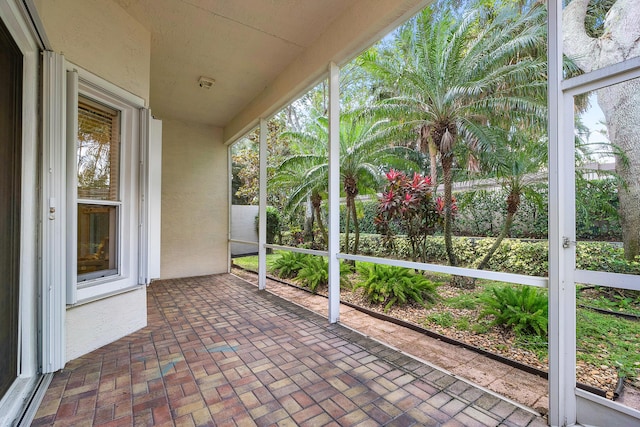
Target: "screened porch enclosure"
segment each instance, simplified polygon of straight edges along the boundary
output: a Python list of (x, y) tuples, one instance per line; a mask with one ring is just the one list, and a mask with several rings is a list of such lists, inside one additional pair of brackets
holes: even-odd
[[(576, 118), (574, 99), (586, 97), (597, 103), (593, 96), (598, 90), (600, 95), (611, 87), (609, 94), (614, 93), (618, 84), (631, 91), (630, 96), (618, 95), (631, 101), (638, 90), (634, 81), (640, 72), (638, 58), (633, 54), (624, 61), (585, 72), (578, 77), (566, 78), (562, 68), (562, 5), (553, 4), (549, 12), (548, 94), (549, 156), (548, 166), (549, 198), (549, 263), (548, 276), (531, 276), (365, 256), (342, 252), (339, 232), (341, 195), (339, 141), (340, 103), (339, 85), (340, 67), (330, 63), (327, 69), (328, 89), (328, 127), (327, 158), (328, 168), (327, 201), (328, 235), (327, 250), (313, 250), (267, 243), (266, 234), (268, 126), (269, 115), (260, 119), (259, 228), (257, 247), (260, 261), (258, 267), (260, 289), (266, 286), (266, 249), (303, 253), (323, 257), (328, 261), (329, 275), (327, 314), (330, 323), (339, 322), (340, 261), (349, 261), (376, 263), (479, 279), (488, 279), (520, 285), (538, 287), (549, 291), (549, 356), (550, 396), (549, 421), (551, 425), (570, 425), (576, 423), (588, 425), (606, 425), (610, 423), (636, 423), (640, 418), (640, 413), (633, 403), (628, 406), (576, 388), (576, 369), (583, 369), (584, 361), (590, 351), (588, 342), (576, 340), (579, 322), (588, 322), (582, 311), (578, 314), (576, 296), (581, 289), (595, 286), (622, 295), (627, 291), (636, 292), (640, 290), (640, 281), (636, 271), (622, 272), (614, 267), (589, 265), (587, 256), (576, 261), (576, 247), (589, 248), (588, 238), (576, 238), (576, 206), (585, 201), (576, 199), (576, 183), (588, 175), (605, 174), (608, 169), (590, 172), (587, 159), (576, 160), (585, 152), (584, 144), (577, 142), (580, 132), (574, 125), (585, 117)], [(618, 151), (600, 152), (596, 149), (587, 156), (592, 161), (596, 156), (596, 164), (615, 164), (618, 171), (626, 161), (635, 162), (637, 144), (630, 143), (622, 154)], [(615, 185), (600, 194), (615, 200), (625, 187)], [(595, 226), (605, 230), (608, 224), (603, 220), (595, 220)], [(619, 105), (621, 112), (633, 110), (636, 118), (638, 109)], [(633, 355), (635, 351), (632, 347), (622, 351), (623, 355)], [(611, 121), (616, 108), (607, 112), (607, 121)], [(612, 334), (624, 339), (624, 333), (613, 329)], [(626, 10), (631, 21), (634, 12)], [(625, 129), (626, 133), (636, 135), (633, 130)], [(599, 133), (593, 128), (586, 133)]]

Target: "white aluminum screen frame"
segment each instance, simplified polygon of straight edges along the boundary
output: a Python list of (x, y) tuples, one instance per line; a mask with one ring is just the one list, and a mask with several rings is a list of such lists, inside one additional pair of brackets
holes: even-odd
[[(610, 422), (629, 422), (634, 416), (638, 422), (640, 412), (576, 388), (576, 312), (575, 281), (604, 284), (626, 275), (617, 275), (601, 272), (589, 272), (575, 269), (575, 244), (563, 248), (563, 239), (575, 242), (575, 200), (574, 123), (573, 96), (632, 78), (640, 69), (640, 58), (636, 58), (563, 81), (562, 1), (549, 2), (548, 29), (549, 184), (549, 424), (554, 426), (573, 425), (580, 421), (581, 413), (585, 415), (584, 422), (596, 421), (588, 417), (597, 414)], [(623, 288), (636, 287), (634, 279), (624, 278)]]
[[(572, 325), (565, 323), (563, 333), (572, 338), (573, 351), (567, 351), (566, 360), (560, 362), (565, 365), (571, 364), (575, 376), (576, 354), (575, 283), (588, 284), (623, 289), (640, 290), (640, 276), (600, 271), (579, 270), (575, 268), (575, 195), (575, 170), (573, 161), (574, 151), (574, 126), (575, 96), (634, 79), (640, 78), (640, 56), (626, 61), (602, 68), (562, 82), (562, 94), (564, 107), (562, 132), (568, 158), (570, 153), (572, 165), (563, 170), (563, 184), (568, 187), (565, 202), (572, 210), (565, 212), (565, 220), (570, 220), (574, 232), (569, 238), (569, 250), (573, 257), (573, 262), (566, 264), (567, 274), (572, 280), (566, 282), (566, 290), (574, 295), (573, 307), (574, 321)], [(593, 417), (600, 417), (601, 422), (622, 425), (632, 422), (640, 423), (640, 411), (574, 387), (574, 399), (580, 397), (580, 402), (576, 401), (575, 422), (582, 423), (600, 422)]]

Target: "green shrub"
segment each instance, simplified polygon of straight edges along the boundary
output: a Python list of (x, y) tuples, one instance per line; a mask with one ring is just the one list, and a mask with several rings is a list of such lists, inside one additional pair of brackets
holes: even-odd
[[(489, 237), (497, 236), (500, 232), (506, 216), (506, 201), (508, 194), (504, 189), (490, 191), (484, 190), (460, 192), (455, 194), (458, 204), (459, 211), (454, 224), (454, 232), (458, 235)], [(547, 186), (543, 184), (536, 184), (536, 191), (540, 196), (538, 201), (530, 199), (526, 195), (522, 197), (520, 206), (510, 231), (510, 238), (547, 238), (548, 228), (547, 203), (548, 205)]]
[[(280, 258), (273, 263), (273, 269), (278, 273), (279, 277), (286, 278), (296, 278), (300, 281), (302, 285), (308, 287), (315, 292), (318, 286), (328, 284), (328, 262), (324, 257), (294, 252), (285, 252)], [(350, 286), (347, 276), (354, 271), (349, 264), (340, 262), (340, 281), (341, 285)]]
[(436, 285), (422, 275), (416, 274), (410, 269), (399, 267), (376, 264), (363, 263), (359, 263), (357, 269), (361, 276), (364, 280), (357, 283), (353, 289), (363, 288), (366, 295), (370, 302), (384, 305), (384, 310), (387, 311), (395, 304), (404, 304), (409, 301), (412, 300), (425, 307), (426, 302), (433, 302), (437, 299)]
[[(597, 180), (576, 179), (576, 234), (579, 239), (600, 240), (620, 240), (622, 236), (618, 209), (617, 184), (614, 179), (606, 178)], [(492, 191), (481, 190), (456, 193), (459, 211), (454, 224), (454, 232), (459, 235), (478, 236), (496, 236), (500, 231), (506, 215), (506, 193), (503, 189)], [(510, 238), (526, 238), (545, 239), (548, 235), (548, 186), (544, 183), (534, 184), (537, 200), (524, 196), (510, 231)]]
[[(491, 259), (487, 268), (489, 270), (544, 277), (548, 275), (548, 241), (530, 241), (515, 239), (505, 239)], [(607, 271), (617, 273), (640, 274), (640, 256), (634, 261), (625, 261), (623, 249), (608, 242), (578, 242), (576, 253), (576, 265), (578, 269)], [(411, 259), (411, 245), (403, 235), (394, 236), (391, 249), (386, 247), (381, 236), (377, 234), (360, 234), (360, 255), (400, 259)], [(453, 244), (454, 250), (462, 267), (470, 267), (482, 257), (494, 242), (494, 238), (481, 238), (453, 237)], [(446, 254), (443, 236), (429, 236), (426, 245), (426, 263), (446, 263)], [(341, 247), (344, 247), (344, 235), (341, 235)]]
[(576, 250), (576, 268), (584, 270), (595, 270), (631, 274), (640, 274), (640, 256), (633, 261), (627, 261), (624, 256), (624, 251), (622, 247), (617, 247), (607, 242), (578, 242)]
[(284, 252), (280, 257), (273, 262), (272, 267), (274, 272), (281, 278), (291, 278), (295, 277), (305, 264), (304, 262), (308, 255), (296, 252)]
[(328, 284), (328, 262), (324, 257), (316, 256), (307, 256), (303, 262), (303, 266), (298, 273), (297, 278), (304, 286), (308, 287), (311, 291), (315, 292), (319, 285), (324, 285), (323, 286)]
[[(280, 213), (276, 208), (271, 206), (267, 206), (266, 211), (267, 226), (266, 231), (267, 232), (266, 239), (267, 243), (272, 244), (276, 242), (276, 237), (278, 237), (278, 241), (280, 244), (282, 240), (281, 231), (281, 225), (282, 221)], [(259, 215), (256, 215), (254, 223), (256, 232), (259, 232)]]
[[(512, 239), (505, 239), (498, 248), (489, 262), (488, 269), (496, 271), (503, 271), (518, 274), (537, 276), (548, 276), (548, 243), (545, 241), (523, 241)], [(486, 252), (493, 243), (495, 239), (483, 239), (476, 242), (476, 250), (478, 254), (478, 258)]]
[(535, 288), (527, 286), (522, 286), (515, 289), (509, 286), (492, 288), (493, 295), (486, 295), (481, 298), (485, 306), (480, 315), (480, 319), (491, 315), (494, 316), (493, 325), (503, 325), (511, 328), (518, 334), (532, 334), (541, 336), (545, 336), (547, 332), (548, 320), (548, 299), (545, 293)]

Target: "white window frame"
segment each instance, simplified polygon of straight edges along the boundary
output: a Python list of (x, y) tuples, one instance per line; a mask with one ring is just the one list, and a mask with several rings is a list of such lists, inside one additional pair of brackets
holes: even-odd
[[(141, 136), (141, 118), (140, 109), (144, 107), (144, 101), (139, 98), (71, 63), (67, 63), (67, 166), (67, 210), (68, 214), (67, 253), (68, 262), (67, 277), (67, 305), (75, 305), (105, 297), (139, 286), (140, 216), (139, 202), (140, 196), (140, 158)], [(118, 206), (116, 253), (118, 257), (117, 273), (108, 276), (78, 281), (77, 266), (77, 204), (84, 201), (77, 198), (77, 175), (76, 146), (77, 124), (77, 100), (78, 94), (119, 111), (121, 124), (119, 198), (119, 202), (101, 201), (100, 204)]]

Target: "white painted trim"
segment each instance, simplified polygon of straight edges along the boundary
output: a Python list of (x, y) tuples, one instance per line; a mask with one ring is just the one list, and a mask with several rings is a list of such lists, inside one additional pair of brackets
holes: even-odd
[(23, 12), (23, 16), (30, 22), (32, 30), (33, 38), (38, 43), (38, 47), (42, 50), (53, 50), (45, 31), (44, 26), (39, 16), (34, 0), (22, 0), (20, 6)]
[(340, 115), (339, 68), (335, 63), (331, 62), (328, 67), (329, 75), (329, 151), (329, 157), (328, 161), (329, 169), (328, 198), (329, 222), (328, 227), (329, 231), (328, 240), (328, 269), (329, 273), (328, 296), (328, 318), (330, 323), (335, 323), (339, 321), (340, 294), (340, 268), (339, 261), (337, 256), (340, 250), (339, 218), (340, 212), (339, 206), (340, 190)]
[[(227, 169), (228, 173), (227, 188), (227, 205), (228, 209), (227, 224), (227, 273), (231, 273), (232, 261), (232, 252), (231, 247), (233, 242), (232, 237), (232, 220), (233, 216), (232, 212), (233, 206), (233, 187), (232, 183), (233, 179), (232, 152), (232, 148), (233, 144), (229, 144), (227, 148)], [(245, 242), (237, 242), (241, 244)]]
[[(77, 145), (78, 123), (77, 104), (78, 106), (78, 73), (74, 70), (68, 70), (66, 73), (66, 132), (66, 159), (67, 169), (66, 180), (67, 196), (66, 201), (67, 213), (66, 217), (67, 225), (67, 230), (74, 230), (77, 226), (77, 179)], [(67, 278), (75, 277), (77, 270), (77, 239), (69, 239), (67, 243)], [(77, 300), (77, 287), (74, 280), (67, 280), (66, 285), (66, 304), (74, 304)]]
[(42, 134), (43, 140), (42, 157), (42, 197), (41, 206), (42, 228), (42, 319), (42, 373), (54, 372), (64, 367), (65, 361), (65, 312), (67, 276), (66, 271), (66, 188), (66, 158), (65, 145), (66, 133), (65, 126), (66, 102), (65, 89), (66, 81), (63, 56), (53, 52), (43, 52), (43, 117)]
[(18, 3), (14, 0), (0, 2), (0, 17), (7, 27), (14, 40), (23, 54), (38, 52), (39, 48), (37, 41), (33, 36), (33, 28), (29, 20), (25, 18), (23, 5)]
[[(30, 400), (22, 402), (29, 405), (23, 412), (21, 420), (20, 427), (24, 426), (31, 425), (44, 398), (54, 375), (52, 372), (48, 374), (40, 375), (32, 378), (29, 382), (29, 390), (32, 390), (30, 396)], [(4, 424), (0, 416), (0, 425), (4, 425)]]
[[(255, 241), (249, 241), (237, 239), (231, 239), (231, 238), (227, 240), (231, 243), (245, 244), (249, 245), (253, 245), (257, 247), (259, 244), (259, 242)], [(267, 245), (265, 244), (266, 247), (273, 247), (273, 245)]]
[(576, 283), (603, 286), (623, 289), (640, 291), (640, 276), (628, 274), (612, 273), (600, 271), (576, 270), (575, 275), (575, 279)]
[(593, 425), (602, 426), (629, 426), (638, 425), (638, 420), (640, 420), (640, 411), (580, 389), (576, 389), (575, 393), (578, 398), (578, 417), (577, 422), (585, 426)]
[(138, 290), (146, 284), (137, 284), (130, 287), (117, 289), (111, 292), (103, 293), (92, 298), (85, 299), (79, 300), (75, 303), (66, 307), (68, 308), (74, 308), (91, 303), (116, 296), (126, 293)]
[(19, 378), (14, 381), (0, 401), (0, 426), (18, 426), (17, 422), (21, 416), (27, 409), (31, 395), (36, 390), (42, 376), (33, 375), (29, 377)]
[(38, 183), (39, 135), (39, 62), (40, 58), (38, 45), (30, 22), (23, 13), (23, 7), (17, 0), (0, 1), (0, 19), (5, 25), (23, 55), (22, 72), (21, 176), (20, 221), (20, 241), (19, 264), (18, 327), (17, 369), (15, 381), (0, 400), (0, 425), (12, 425), (13, 421), (23, 412), (30, 396), (36, 388), (40, 378), (39, 366), (42, 360), (38, 338), (38, 333), (42, 326), (38, 297), (41, 291), (39, 287), (40, 281), (38, 251), (40, 207)]
[(625, 61), (607, 66), (563, 81), (562, 88), (565, 94), (574, 95), (581, 93), (588, 92), (607, 86), (613, 85), (634, 78), (640, 77), (640, 57), (635, 57)]
[(22, 126), (22, 148), (21, 157), (22, 161), (21, 190), (20, 248), (19, 297), (19, 319), (18, 323), (19, 333), (18, 375), (22, 378), (37, 376), (39, 366), (39, 347), (37, 333), (39, 326), (37, 303), (39, 278), (38, 271), (39, 262), (37, 255), (39, 206), (38, 179), (39, 136), (38, 132), (39, 116), (38, 107), (39, 89), (38, 85), (39, 79), (38, 73), (39, 51), (32, 37), (29, 24), (19, 16), (14, 16), (14, 24), (7, 22), (8, 15), (4, 9), (12, 2), (8, 2), (0, 5), (0, 14), (23, 54)]
[(548, 282), (547, 278), (536, 276), (529, 276), (517, 274), (458, 267), (401, 260), (376, 257), (339, 253), (336, 258), (352, 260), (360, 262), (367, 262), (427, 271), (484, 279), (537, 287), (543, 288), (547, 288)]
[[(562, 82), (559, 89), (551, 89), (551, 76), (549, 81), (550, 87), (550, 102), (553, 96), (562, 99), (563, 103), (557, 115), (550, 109), (549, 132), (557, 131), (559, 141), (549, 140), (558, 146), (558, 181), (550, 179), (550, 200), (549, 211), (554, 213), (560, 225), (559, 231), (549, 227), (550, 245), (549, 273), (551, 287), (552, 279), (552, 264), (563, 272), (558, 290), (560, 305), (552, 304), (552, 298), (556, 293), (550, 292), (550, 320), (549, 325), (550, 347), (550, 387), (557, 381), (563, 382), (560, 392), (566, 396), (565, 419), (553, 417), (551, 409), (549, 419), (553, 426), (564, 422), (568, 424), (576, 422), (603, 425), (627, 425), (640, 421), (640, 412), (575, 388), (576, 356), (576, 311), (575, 284), (580, 283), (640, 290), (640, 276), (575, 269), (575, 244), (559, 251), (559, 256), (554, 256), (551, 249), (557, 239), (565, 238), (575, 243), (575, 193), (574, 100), (575, 96), (640, 77), (640, 56), (626, 61), (599, 69)], [(559, 204), (551, 205), (551, 188), (558, 188)], [(557, 356), (552, 343), (559, 339), (561, 351)], [(555, 405), (554, 389), (551, 387), (549, 399), (551, 407)], [(550, 30), (549, 38), (561, 39), (560, 35), (553, 35)], [(556, 313), (560, 324), (556, 325), (552, 318)], [(550, 162), (554, 158), (550, 152)], [(556, 330), (560, 334), (555, 337)]]
[(259, 138), (259, 211), (258, 215), (259, 219), (258, 240), (258, 288), (263, 291), (266, 287), (266, 252), (267, 218), (266, 214), (267, 200), (267, 136), (268, 132), (267, 121), (264, 119), (260, 119)]
[(161, 237), (162, 223), (162, 138), (162, 121), (154, 118), (149, 109), (149, 128), (147, 132), (149, 138), (147, 151), (148, 153), (146, 170), (147, 182), (147, 199), (148, 211), (147, 215), (148, 233), (148, 240), (140, 243), (147, 246), (148, 264), (147, 271), (148, 275), (145, 283), (149, 284), (152, 280), (161, 278), (161, 251), (162, 241)]
[(139, 178), (139, 260), (138, 283), (148, 285), (152, 280), (160, 278), (161, 238), (161, 178), (162, 156), (162, 121), (153, 118), (149, 109), (143, 108), (138, 111), (140, 115)]
[(300, 253), (319, 256), (327, 256), (329, 255), (328, 251), (315, 250), (309, 249), (301, 248), (286, 246), (271, 244), (267, 244), (266, 247), (273, 249)]
[[(574, 425), (576, 418), (576, 399), (574, 391), (576, 380), (575, 367), (575, 292), (570, 274), (574, 264), (568, 267), (569, 257), (562, 245), (563, 236), (569, 236), (567, 226), (567, 197), (564, 186), (568, 174), (565, 170), (567, 145), (571, 145), (571, 170), (573, 170), (573, 137), (569, 138), (570, 144), (562, 143), (565, 139), (564, 124), (566, 120), (561, 89), (562, 71), (562, 2), (557, 0), (548, 3), (548, 121), (549, 143), (549, 275), (548, 283), (549, 289), (549, 424), (553, 426)], [(570, 176), (568, 182), (573, 182), (574, 177)], [(574, 300), (572, 304), (571, 293)]]
[(138, 284), (146, 284), (150, 283), (148, 276), (148, 262), (149, 258), (148, 254), (149, 248), (149, 206), (148, 194), (149, 188), (148, 172), (149, 142), (149, 131), (150, 111), (142, 107), (139, 111), (140, 132), (139, 141), (139, 165), (138, 169), (139, 189), (138, 226), (139, 239), (140, 245), (138, 253), (138, 261), (139, 265), (138, 272)]
[[(140, 142), (141, 131), (139, 104), (136, 97), (99, 78), (71, 64), (65, 68), (78, 72), (78, 94), (97, 101), (121, 112), (120, 178), (119, 201), (101, 201), (91, 200), (87, 202), (118, 207), (118, 239), (117, 247), (118, 259), (117, 274), (105, 277), (78, 282), (76, 269), (68, 279), (77, 288), (76, 297), (70, 304), (96, 299), (101, 299), (103, 295), (111, 294), (138, 284), (139, 280), (140, 259), (139, 254), (143, 244), (140, 240), (140, 181)], [(73, 227), (65, 234), (68, 243), (77, 239), (77, 227)], [(116, 89), (116, 94), (110, 91)], [(76, 180), (75, 174), (71, 179)], [(83, 198), (75, 201), (82, 202)]]
[(101, 93), (108, 92), (110, 96), (125, 104), (137, 109), (143, 108), (147, 107), (144, 99), (127, 91), (112, 83), (70, 62), (66, 62), (66, 69), (70, 71), (72, 70), (77, 72), (79, 80), (82, 81), (86, 89), (91, 88), (96, 91)]

